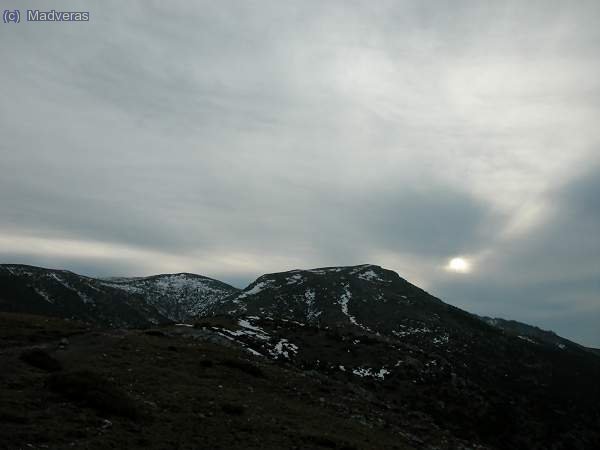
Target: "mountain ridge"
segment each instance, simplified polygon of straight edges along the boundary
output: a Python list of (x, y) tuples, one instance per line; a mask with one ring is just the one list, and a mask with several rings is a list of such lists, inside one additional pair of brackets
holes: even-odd
[[(108, 281), (82, 277), (72, 273), (25, 267), (0, 267), (0, 308), (43, 305), (87, 319), (96, 314), (96, 324), (105, 331), (82, 331), (84, 335), (73, 340), (71, 357), (78, 365), (82, 354), (94, 353), (100, 339), (105, 345), (100, 362), (111, 378), (121, 379), (130, 372), (129, 357), (146, 366), (144, 372), (158, 374), (136, 390), (138, 398), (154, 403), (169, 384), (182, 382), (191, 393), (200, 382), (210, 393), (223, 391), (229, 410), (241, 416), (242, 422), (229, 422), (235, 431), (252, 435), (239, 404), (253, 394), (247, 390), (248, 376), (259, 379), (273, 366), (280, 369), (268, 385), (297, 400), (305, 394), (321, 414), (331, 406), (349, 422), (377, 428), (388, 439), (409, 434), (416, 448), (545, 449), (599, 448), (600, 437), (600, 357), (573, 344), (560, 346), (536, 343), (495, 326), (477, 316), (447, 304), (392, 272), (374, 264), (310, 269), (264, 274), (242, 290), (234, 288), (219, 291), (220, 298), (206, 298), (205, 277), (179, 274)], [(199, 316), (185, 324), (166, 319), (160, 309), (172, 306), (187, 308), (182, 298), (194, 298), (201, 303)], [(245, 375), (227, 388), (221, 380), (229, 374), (225, 367), (243, 371)], [(34, 318), (8, 315), (4, 322), (25, 324), (50, 322)], [(198, 364), (211, 352), (236, 356), (216, 365), (210, 361)], [(18, 334), (8, 331), (14, 354), (31, 332)], [(356, 398), (358, 392), (371, 417), (360, 416), (365, 407), (346, 407), (346, 398)], [(37, 365), (53, 361), (36, 353), (22, 356)], [(132, 349), (119, 344), (122, 335), (135, 344)], [(272, 417), (290, 420), (279, 407)], [(345, 448), (325, 439), (325, 448)], [(64, 350), (60, 340), (54, 353), (58, 358)], [(308, 392), (298, 380), (310, 380)], [(382, 448), (375, 444), (350, 448)], [(276, 436), (282, 428), (278, 427), (269, 436)], [(177, 406), (182, 399), (168, 400)], [(203, 377), (212, 372), (210, 383)], [(177, 414), (179, 405), (169, 411)], [(180, 419), (189, 420), (190, 412)]]
[(173, 274), (160, 274), (147, 277), (120, 277), (109, 280), (80, 275), (70, 271), (15, 264), (1, 264), (0, 269), (0, 310), (46, 314), (72, 319), (87, 321), (101, 326), (118, 327), (141, 327), (176, 321), (187, 320), (199, 313), (209, 304), (238, 290), (234, 287), (220, 281), (200, 275), (183, 273)]
[[(203, 314), (214, 314), (225, 311), (226, 307), (218, 302), (230, 303), (238, 296), (247, 294), (270, 278), (296, 275), (304, 273), (317, 274), (342, 272), (350, 270), (367, 278), (376, 278), (383, 273), (413, 287), (416, 292), (421, 292), (429, 296), (433, 300), (453, 308), (460, 309), (446, 303), (409, 282), (397, 273), (378, 265), (368, 263), (349, 266), (329, 266), (310, 269), (299, 269), (263, 274), (242, 289), (237, 288), (219, 280), (203, 275), (187, 272), (163, 273), (144, 276), (122, 277), (123, 276), (97, 277), (81, 275), (69, 270), (49, 268), (24, 264), (0, 263), (0, 276), (2, 271), (31, 272), (63, 273), (71, 277), (78, 277), (92, 283), (98, 283), (107, 288), (112, 288), (139, 297), (135, 303), (137, 308), (141, 302), (149, 307), (149, 320), (133, 320), (132, 326), (146, 326), (165, 321), (188, 322)], [(183, 301), (182, 294), (189, 296), (191, 292), (178, 292), (171, 298), (163, 292), (154, 292), (152, 296), (135, 286), (178, 277), (186, 277), (196, 280), (204, 280), (220, 288), (223, 294), (216, 295), (204, 302)], [(493, 318), (471, 314), (492, 327), (515, 335), (516, 326), (521, 325), (523, 333), (521, 338), (537, 339), (546, 344), (574, 346), (588, 350), (600, 356), (600, 349), (585, 346), (560, 336), (552, 331), (511, 319), (501, 318)], [(14, 310), (2, 306), (0, 290), (0, 310)], [(127, 322), (120, 325), (130, 326)]]

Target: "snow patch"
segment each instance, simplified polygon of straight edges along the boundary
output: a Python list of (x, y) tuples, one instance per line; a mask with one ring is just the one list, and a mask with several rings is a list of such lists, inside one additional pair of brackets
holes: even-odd
[(263, 355), (257, 351), (249, 347), (244, 347), (246, 351), (247, 351), (252, 354), (256, 356), (260, 356), (262, 357)]
[(440, 345), (447, 344), (449, 341), (449, 336), (448, 334), (444, 334), (439, 336), (434, 337), (432, 342), (433, 342), (434, 345)]
[(535, 344), (537, 344), (537, 342), (531, 338), (527, 336), (518, 335), (517, 337), (528, 342)]
[(359, 273), (358, 278), (368, 281), (386, 281), (381, 278), (380, 278), (378, 274), (371, 269), (365, 272)]
[(254, 286), (250, 289), (241, 293), (235, 300), (236, 304), (240, 300), (249, 296), (255, 295), (259, 293), (269, 286), (272, 282), (273, 281), (261, 281)]
[(54, 304), (54, 300), (50, 298), (46, 292), (40, 289), (36, 288), (34, 288), (34, 289), (38, 295), (40, 295), (43, 299), (49, 303)]
[(357, 376), (362, 377), (371, 377), (377, 379), (384, 380), (386, 375), (390, 374), (391, 372), (385, 368), (382, 368), (378, 371), (374, 369), (368, 368), (358, 367), (360, 368), (353, 369), (352, 373)]
[(490, 325), (493, 326), (498, 326), (498, 320), (493, 318), (484, 318), (484, 321)]
[(344, 269), (340, 267), (331, 267), (333, 268), (314, 269), (308, 270), (308, 272), (319, 275), (323, 275), (332, 272), (340, 272)]
[(295, 274), (285, 280), (287, 281), (287, 285), (291, 285), (295, 284), (300, 283), (303, 281), (303, 278), (301, 274)]
[(369, 329), (369, 328), (358, 323), (355, 317), (349, 314), (348, 306), (349, 302), (352, 297), (352, 295), (349, 289), (349, 285), (345, 284), (344, 287), (344, 292), (340, 298), (338, 302), (341, 308), (342, 313), (348, 317), (350, 322), (355, 325), (368, 331), (373, 331)]
[(361, 265), (354, 268), (350, 273), (352, 275), (354, 275), (366, 269), (371, 268), (374, 266), (370, 264), (364, 264), (366, 265)]
[(312, 289), (307, 289), (304, 295), (305, 300), (307, 308), (307, 314), (306, 312), (308, 322), (314, 322), (322, 313), (322, 311), (317, 311), (315, 301), (315, 291)]
[(54, 273), (51, 273), (50, 276), (51, 277), (61, 284), (66, 288), (72, 291), (78, 295), (84, 304), (87, 304), (94, 303), (94, 301), (84, 293), (79, 291), (71, 286), (69, 283)]
[(22, 275), (29, 276), (34, 276), (34, 272), (29, 271), (25, 268), (17, 266), (3, 266), (11, 275), (22, 276)]
[(392, 333), (393, 334), (398, 337), (403, 337), (418, 334), (430, 333), (433, 331), (432, 330), (426, 327), (417, 328), (413, 328), (405, 325), (401, 325), (399, 326), (403, 329), (399, 330), (393, 330)]
[(291, 354), (297, 354), (298, 348), (296, 345), (290, 342), (286, 339), (280, 339), (279, 341), (270, 352), (271, 355), (275, 357), (283, 356), (284, 358), (289, 359)]
[(248, 320), (242, 319), (238, 320), (238, 325), (243, 328), (234, 331), (228, 330), (226, 331), (232, 336), (238, 337), (247, 336), (255, 338), (262, 340), (267, 341), (271, 338), (263, 329), (252, 324)]

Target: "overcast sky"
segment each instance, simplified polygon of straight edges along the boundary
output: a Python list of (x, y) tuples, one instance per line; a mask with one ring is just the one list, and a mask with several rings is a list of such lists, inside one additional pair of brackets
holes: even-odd
[[(600, 346), (600, 3), (596, 1), (280, 1), (2, 1), (3, 7), (90, 10), (90, 23), (40, 23), (0, 24), (0, 261), (64, 268), (92, 276), (133, 275), (186, 271), (212, 276), (242, 287), (262, 273), (320, 266), (372, 263), (387, 267), (444, 300), (475, 313), (512, 318), (540, 326), (587, 345)], [(447, 270), (448, 260), (460, 256), (471, 265), (467, 274)]]

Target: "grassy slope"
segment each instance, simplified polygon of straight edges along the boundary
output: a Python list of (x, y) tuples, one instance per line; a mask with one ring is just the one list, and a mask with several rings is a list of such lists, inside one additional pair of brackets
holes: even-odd
[[(336, 448), (340, 449), (409, 448), (410, 436), (394, 426), (376, 399), (354, 387), (267, 362), (249, 362), (246, 354), (237, 349), (184, 338), (150, 335), (140, 331), (111, 331), (91, 330), (82, 324), (55, 319), (2, 313), (0, 320), (0, 448), (81, 448), (94, 449), (117, 448), (194, 448), (229, 449)], [(25, 348), (33, 345), (40, 346), (62, 363), (63, 371), (52, 374), (27, 364), (19, 358)], [(58, 349), (58, 339), (69, 335), (69, 345), (64, 349)]]

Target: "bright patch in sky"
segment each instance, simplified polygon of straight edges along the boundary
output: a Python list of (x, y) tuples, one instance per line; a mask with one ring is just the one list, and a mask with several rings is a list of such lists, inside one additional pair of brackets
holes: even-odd
[(450, 260), (447, 266), (447, 270), (458, 273), (468, 273), (470, 270), (470, 264), (465, 258), (455, 257)]

